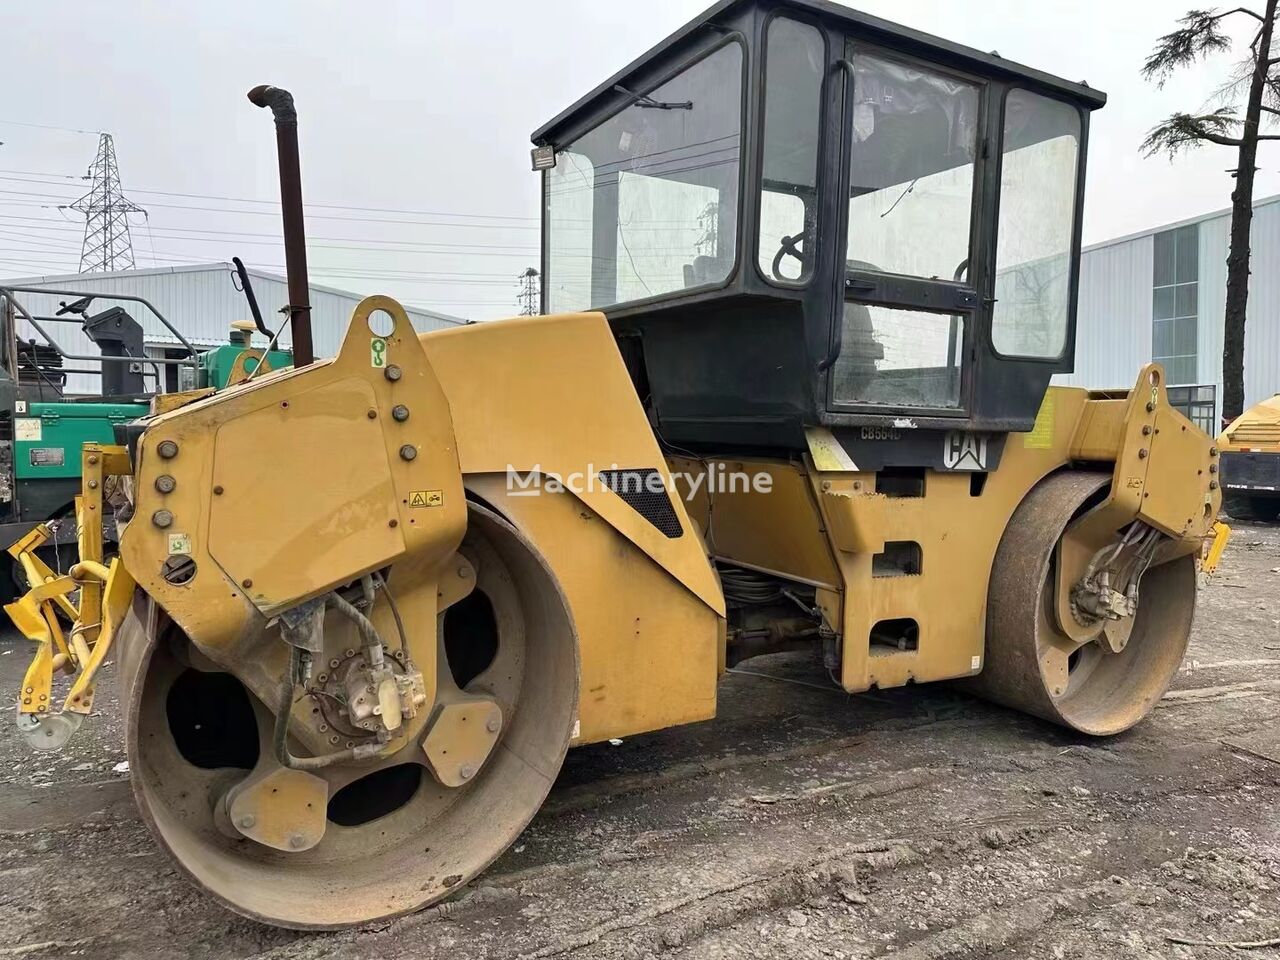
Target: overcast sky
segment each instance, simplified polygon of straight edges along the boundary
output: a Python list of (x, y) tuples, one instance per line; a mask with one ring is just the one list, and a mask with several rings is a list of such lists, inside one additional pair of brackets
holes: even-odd
[[(481, 320), (515, 313), (516, 275), (537, 260), (538, 180), (529, 168), (529, 131), (701, 11), (703, 0), (514, 0), (456, 3), (449, 0), (148, 2), (43, 1), (21, 5), (21, 42), (10, 43), (0, 64), (0, 277), (75, 272), (84, 220), (57, 207), (77, 198), (97, 140), (88, 130), (114, 133), (125, 193), (149, 211), (148, 221), (135, 216), (134, 245), (139, 267), (242, 258), (251, 264), (282, 273), (278, 215), (269, 202), (278, 196), (270, 115), (247, 104), (245, 91), (264, 81), (291, 89), (299, 103), (305, 197), (312, 205), (308, 222), (313, 280), (359, 292), (389, 292), (407, 302)], [(860, 9), (1101, 88), (1110, 95), (1109, 105), (1093, 116), (1084, 230), (1089, 243), (1228, 206), (1234, 150), (1210, 146), (1172, 162), (1141, 157), (1137, 148), (1147, 128), (1172, 111), (1197, 109), (1228, 74), (1228, 58), (1181, 73), (1161, 91), (1139, 77), (1139, 66), (1155, 40), (1193, 3), (1188, 0), (864, 0)], [(1280, 143), (1263, 147), (1256, 197), (1280, 192)]]

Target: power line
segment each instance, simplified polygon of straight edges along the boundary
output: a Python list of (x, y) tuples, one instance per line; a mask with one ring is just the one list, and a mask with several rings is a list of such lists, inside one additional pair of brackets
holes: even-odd
[[(337, 236), (313, 236), (310, 245), (320, 249), (415, 256), (528, 257), (537, 252), (536, 246)], [(494, 229), (539, 229), (537, 218), (311, 203), (308, 207), (396, 214), (406, 217), (449, 217), (456, 221), (479, 218), (490, 222), (480, 224), (369, 217), (310, 215), (316, 219), (389, 225)], [(183, 244), (250, 245), (280, 249), (282, 240), (275, 232), (155, 227), (148, 221), (153, 263), (204, 264), (210, 260), (195, 254), (155, 249), (154, 232), (166, 241)], [(492, 286), (509, 282), (507, 273), (431, 271), (393, 268), (332, 267), (314, 269), (318, 275), (437, 286), (458, 285)], [(664, 221), (646, 219), (629, 229), (627, 234), (646, 233), (668, 235), (637, 249), (635, 257), (622, 238), (634, 275), (640, 276), (635, 260), (665, 261), (688, 252), (673, 233), (688, 231), (705, 238), (707, 225), (686, 219)], [(60, 252), (58, 234), (75, 229), (69, 224), (46, 218), (0, 214), (0, 218), (24, 224), (24, 229), (49, 232), (49, 237), (14, 232), (14, 238), (32, 242), (31, 253), (55, 256)], [(645, 166), (662, 167), (662, 174), (727, 165), (737, 160), (716, 159), (709, 163), (689, 163), (736, 150), (734, 145), (691, 154), (686, 146), (679, 151), (656, 151)], [(0, 181), (34, 184), (53, 191), (69, 189), (74, 177), (23, 171), (0, 171)], [(37, 198), (36, 202), (0, 198), (0, 206), (33, 206), (45, 210), (66, 210), (65, 195), (0, 188), (0, 194)], [(156, 190), (135, 190), (150, 195), (278, 207), (278, 201)], [(156, 202), (156, 206), (212, 212), (227, 215), (276, 215), (275, 210), (253, 210)], [(557, 273), (562, 280), (578, 277), (579, 261), (592, 261), (591, 255), (562, 251), (556, 259), (563, 264)], [(553, 227), (556, 233), (586, 229), (557, 220)], [(680, 153), (684, 154), (656, 160), (657, 153)], [(522, 289), (521, 305), (529, 303), (528, 293)], [(262, 265), (263, 269), (282, 270), (282, 265)], [(680, 224), (676, 227), (659, 227), (660, 223)], [(498, 221), (528, 221), (531, 225)], [(56, 207), (38, 200), (56, 201)], [(729, 137), (706, 142), (712, 145)]]
[(93, 131), (48, 124), (7, 120), (0, 120), (0, 124), (12, 126), (19, 126), (23, 127), (97, 136), (101, 135), (102, 131)]
[[(467, 256), (484, 255), (518, 256), (525, 259), (537, 254), (537, 246), (462, 243), (444, 240), (438, 241), (423, 241), (351, 237), (334, 237), (318, 236), (308, 238), (308, 246), (323, 246), (313, 241), (347, 241), (364, 244), (392, 244), (417, 247), (443, 247), (447, 249), (420, 251), (426, 253), (447, 253), (455, 251), (510, 251), (491, 254), (458, 254)], [(282, 241), (278, 233), (171, 227), (157, 227), (155, 231), (164, 236), (176, 233), (201, 235), (190, 237), (169, 237), (178, 240), (199, 240), (203, 242), (215, 242), (212, 237), (235, 237), (270, 238), (270, 245), (281, 245)], [(59, 232), (80, 231), (68, 221), (61, 222), (47, 218), (29, 217), (11, 214), (0, 214), (0, 220), (17, 220), (31, 225), (25, 228)], [(357, 247), (342, 249), (367, 249), (374, 252), (384, 252), (378, 247)], [(233, 243), (254, 243), (259, 241), (237, 239), (230, 241), (215, 241)], [(385, 252), (417, 252), (409, 250)]]
[[(524, 221), (520, 224), (493, 224), (493, 228), (539, 229), (540, 217), (422, 210), (390, 207), (376, 207), (307, 201), (306, 206), (308, 210), (313, 208), (401, 214), (408, 216), (439, 216), (467, 219)], [(137, 194), (265, 205), (278, 207), (280, 201), (222, 195), (156, 190), (134, 187), (131, 192)], [(40, 173), (36, 171), (0, 170), (0, 180), (52, 187), (63, 186), (58, 181), (77, 181), (85, 178), (68, 175)], [(708, 153), (690, 154), (678, 159), (683, 161), (711, 155), (717, 152), (738, 149), (734, 146), (718, 148)], [(56, 195), (21, 191), (6, 190), (2, 192), (60, 200)], [(202, 207), (187, 207), (180, 205), (155, 204), (184, 209), (207, 209)], [(667, 172), (679, 172), (684, 169), (701, 169), (703, 165), (690, 168), (676, 168)], [(659, 165), (675, 161), (664, 160), (640, 166)], [(607, 170), (615, 164), (597, 167), (597, 173)], [(654, 156), (672, 151), (657, 151), (644, 156)], [(651, 222), (685, 222), (682, 220), (655, 220)], [(560, 187), (557, 193), (576, 192)], [(262, 211), (225, 211), (256, 214)], [(440, 224), (461, 226), (463, 224)]]
[[(70, 273), (75, 271), (65, 263), (53, 262), (46, 259), (38, 260), (0, 256), (0, 264), (13, 264), (45, 271), (54, 271), (58, 273)], [(477, 306), (510, 307), (509, 299), (482, 299), (441, 297), (434, 295), (430, 295), (431, 304), (443, 304), (451, 306)], [(439, 282), (405, 277), (372, 277), (368, 279), (399, 283), (414, 286)], [(313, 270), (315, 276), (341, 276), (326, 270)], [(352, 279), (352, 277), (343, 277), (343, 279)]]
[[(363, 241), (352, 246), (309, 241), (309, 247), (321, 250), (352, 250), (382, 255), (387, 254), (421, 256), (457, 255), (469, 258), (514, 256), (526, 259), (539, 253), (536, 248), (438, 242), (404, 241), (355, 238), (320, 238), (325, 239), (350, 239)], [(281, 242), (277, 234), (228, 231), (208, 231), (177, 228), (157, 228), (162, 238), (181, 243), (215, 243), (223, 246), (249, 244), (280, 248)], [(72, 225), (53, 222), (46, 219), (0, 214), (0, 229), (10, 229), (3, 220), (17, 220), (21, 229), (45, 231), (55, 234), (71, 232), (75, 229)], [(688, 255), (688, 247), (646, 247), (643, 253), (635, 255), (635, 259), (661, 259), (665, 257)], [(590, 254), (561, 252), (556, 254), (557, 261), (595, 261), (601, 259)], [(267, 240), (241, 239), (244, 237), (271, 237)], [(221, 235), (217, 238), (201, 236), (208, 232)], [(372, 246), (368, 244), (396, 244), (392, 247)], [(445, 249), (417, 249), (420, 247), (441, 247)], [(207, 257), (194, 262), (208, 262)], [(234, 237), (224, 241), (221, 236)], [(471, 250), (483, 251), (474, 254)]]
[[(527, 260), (538, 255), (538, 247), (488, 244), (472, 244), (449, 241), (427, 241), (350, 237), (320, 237), (308, 238), (308, 248), (360, 250), (377, 253), (448, 254), (471, 257), (496, 256), (516, 256)], [(256, 244), (279, 247), (282, 242), (278, 234), (247, 231), (230, 231), (168, 227), (157, 227), (156, 231), (164, 238), (184, 242), (212, 242), (228, 244)], [(10, 214), (0, 214), (0, 220), (21, 220), (25, 229), (65, 232), (76, 230), (74, 226), (45, 218), (27, 217)], [(683, 254), (688, 251), (683, 247), (645, 248), (657, 253)], [(557, 259), (598, 259), (589, 254), (558, 253)], [(352, 240), (357, 246), (342, 246), (315, 241), (337, 241)], [(443, 250), (425, 249), (399, 249), (405, 247), (443, 247)], [(240, 239), (244, 237), (272, 238), (264, 241)], [(226, 241), (214, 238), (223, 236), (237, 239)], [(397, 247), (367, 246), (371, 244), (385, 245), (393, 244)], [(501, 252), (471, 253), (472, 250)], [(195, 234), (195, 236), (175, 236), (175, 234)]]
[[(505, 274), (481, 273), (456, 273), (444, 271), (419, 271), (408, 269), (363, 268), (356, 266), (328, 266), (312, 264), (312, 273), (357, 279), (366, 278), (373, 280), (391, 280), (450, 286), (507, 286), (510, 282)], [(75, 248), (51, 246), (46, 244), (34, 247), (29, 244), (19, 247), (0, 246), (0, 252), (46, 254), (72, 253)], [(208, 261), (180, 255), (175, 252), (156, 252), (155, 260), (178, 265), (207, 265)], [(284, 264), (253, 264), (258, 269), (283, 271), (287, 269)], [(0, 231), (0, 240), (14, 239)]]
[[(417, 216), (439, 216), (497, 220), (512, 220), (538, 222), (539, 217), (417, 210), (411, 209), (358, 206), (307, 201), (306, 207), (372, 212), (395, 213)], [(135, 188), (132, 193), (192, 199), (200, 199), (271, 205), (278, 207), (280, 201), (274, 200)], [(59, 184), (37, 179), (26, 179), (30, 177), (43, 177), (51, 179), (76, 181), (83, 178), (70, 175), (48, 174), (35, 171), (9, 170), (0, 170), (0, 180), (55, 186)]]
[[(485, 306), (506, 307), (509, 315), (510, 302), (509, 298), (491, 299), (471, 299), (461, 298), (457, 299), (432, 295), (428, 295), (433, 306), (445, 305)], [(51, 271), (57, 275), (68, 274), (74, 274), (75, 270), (68, 270), (62, 265), (31, 261), (9, 260), (0, 258), (0, 264), (18, 264), (30, 267), (43, 271)], [(431, 310), (432, 306), (420, 306), (419, 309)], [(412, 285), (418, 281), (405, 281), (405, 283)], [(37, 276), (48, 276), (47, 272)]]
[(79, 249), (81, 243), (56, 236), (47, 236), (11, 230), (0, 224), (0, 235), (13, 239), (23, 239), (46, 244), (61, 244), (67, 247)]
[[(351, 278), (367, 278), (371, 280), (400, 280), (443, 285), (474, 286), (508, 286), (510, 281), (506, 279), (496, 279), (497, 275), (455, 276), (408, 270), (403, 271), (376, 268), (328, 267), (312, 264), (312, 273)], [(40, 248), (0, 246), (0, 252), (43, 254), (53, 256), (61, 253), (72, 254), (72, 249), (49, 247)], [(209, 262), (187, 257), (157, 253), (156, 260), (179, 266), (209, 266)], [(287, 268), (282, 264), (255, 265), (256, 269), (283, 271)]]
[[(446, 221), (339, 216), (328, 214), (313, 214), (308, 212), (308, 218), (348, 222), (448, 227), (471, 229), (524, 230), (540, 230), (540, 225), (536, 223), (463, 223)], [(246, 216), (260, 216), (279, 217), (276, 210), (243, 210), (199, 205), (168, 203), (152, 201), (148, 207), (155, 207)], [(0, 191), (12, 195), (59, 201), (66, 198), (55, 194), (6, 189)], [(307, 204), (308, 208), (326, 206), (318, 204)], [(436, 214), (447, 216), (464, 216), (451, 214)], [(74, 205), (58, 204), (64, 207), (69, 206), (74, 209)], [(58, 184), (42, 184), (52, 187)], [(48, 206), (44, 204), (29, 204), (31, 205)], [(139, 189), (139, 193), (150, 193)], [(111, 135), (103, 134), (107, 139)]]
[[(328, 220), (340, 222), (411, 226), (445, 227), (469, 230), (491, 229), (502, 230), (541, 231), (541, 224), (469, 223), (427, 220), (335, 216), (328, 214), (314, 214), (307, 212), (308, 220)], [(279, 217), (278, 212), (273, 210), (241, 210), (223, 207), (167, 203), (152, 201), (149, 207), (214, 213), (237, 216), (258, 216)], [(688, 220), (675, 218), (646, 221), (655, 224), (672, 224), (676, 226), (647, 226), (639, 229), (654, 232), (673, 230), (688, 224)], [(0, 193), (17, 196), (59, 201), (66, 199), (60, 195), (0, 188)], [(587, 218), (571, 218), (562, 223), (577, 222), (580, 226), (557, 226), (559, 230), (591, 231), (592, 227)], [(32, 201), (5, 201), (5, 203), (46, 208), (68, 208), (67, 204), (45, 204)], [(668, 173), (691, 171), (727, 165), (720, 162), (692, 166), (663, 172)], [(575, 188), (559, 192), (564, 193), (582, 192), (588, 188)]]

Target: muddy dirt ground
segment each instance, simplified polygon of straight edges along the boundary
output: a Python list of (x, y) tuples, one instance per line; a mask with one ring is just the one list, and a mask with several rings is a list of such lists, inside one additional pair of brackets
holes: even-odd
[[(573, 751), (545, 808), (511, 850), (449, 902), (414, 916), (337, 934), (302, 934), (265, 927), (229, 914), (190, 885), (155, 846), (134, 810), (126, 776), (112, 769), (124, 756), (112, 682), (99, 695), (99, 712), (62, 755), (31, 754), (8, 728), (0, 736), (0, 957), (257, 958), (264, 960), (594, 957), (1190, 958), (1241, 955), (1227, 947), (1177, 944), (1169, 938), (1257, 943), (1280, 936), (1280, 528), (1240, 524), (1219, 573), (1203, 591), (1189, 656), (1170, 693), (1140, 727), (1115, 739), (1094, 742), (937, 686), (850, 697), (826, 687), (821, 667), (805, 655), (752, 660), (722, 683), (720, 717), (712, 722)], [(16, 688), (27, 652), (13, 637), (0, 638), (0, 685)]]

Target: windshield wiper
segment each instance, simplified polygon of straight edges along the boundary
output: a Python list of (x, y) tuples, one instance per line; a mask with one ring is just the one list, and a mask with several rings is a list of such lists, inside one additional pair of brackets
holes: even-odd
[(888, 216), (908, 194), (912, 192), (920, 177), (916, 177), (911, 182), (887, 210), (880, 214), (880, 218), (882, 219)]
[(693, 100), (679, 101), (659, 101), (646, 94), (645, 95), (637, 94), (621, 85), (615, 85), (614, 90), (625, 94), (633, 98), (631, 104), (643, 108), (669, 110), (693, 110)]

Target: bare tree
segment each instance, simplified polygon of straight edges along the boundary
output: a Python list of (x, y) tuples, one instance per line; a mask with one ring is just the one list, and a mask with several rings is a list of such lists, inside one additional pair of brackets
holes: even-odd
[[(1161, 86), (1175, 70), (1232, 48), (1232, 41), (1223, 31), (1223, 22), (1230, 17), (1249, 18), (1257, 23), (1247, 55), (1238, 62), (1229, 81), (1199, 114), (1175, 113), (1150, 131), (1141, 147), (1147, 156), (1166, 152), (1171, 158), (1182, 150), (1208, 143), (1237, 149), (1227, 274), (1223, 358), (1223, 418), (1232, 419), (1244, 410), (1244, 345), (1250, 264), (1250, 238), (1257, 153), (1260, 141), (1280, 140), (1280, 134), (1264, 131), (1280, 117), (1280, 59), (1272, 47), (1278, 0), (1265, 0), (1262, 12), (1244, 6), (1226, 10), (1192, 10), (1179, 20), (1177, 29), (1161, 37), (1142, 68), (1143, 75)], [(1239, 96), (1245, 94), (1243, 116), (1239, 109)]]

